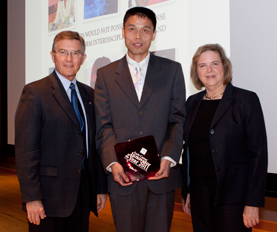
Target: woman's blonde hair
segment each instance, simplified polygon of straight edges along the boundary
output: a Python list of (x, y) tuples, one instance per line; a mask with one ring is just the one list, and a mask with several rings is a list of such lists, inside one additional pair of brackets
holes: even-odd
[(207, 44), (198, 48), (192, 60), (190, 75), (192, 81), (197, 90), (201, 90), (204, 85), (199, 78), (197, 70), (197, 63), (202, 53), (206, 52), (207, 51), (213, 51), (219, 54), (222, 63), (224, 68), (224, 80), (223, 84), (227, 86), (227, 83), (232, 82), (232, 65), (230, 61), (227, 57), (224, 50), (221, 45), (217, 44)]

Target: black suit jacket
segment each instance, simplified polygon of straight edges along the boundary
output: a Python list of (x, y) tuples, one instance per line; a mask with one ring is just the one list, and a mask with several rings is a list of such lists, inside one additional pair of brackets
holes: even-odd
[[(158, 194), (165, 193), (181, 187), (182, 183), (179, 162), (183, 141), (183, 125), (185, 118), (185, 88), (184, 79), (181, 66), (179, 63), (166, 59), (151, 54), (149, 62), (141, 99), (139, 102), (137, 96), (127, 62), (126, 57), (98, 70), (95, 88), (95, 105), (97, 117), (96, 120), (97, 127), (96, 138), (97, 148), (103, 164), (104, 168), (117, 160), (114, 148), (116, 143), (125, 141), (147, 135), (154, 135), (157, 145), (160, 157), (168, 156), (175, 160), (177, 164), (176, 168), (171, 168), (169, 178), (156, 181), (148, 181), (148, 185), (152, 192)], [(136, 188), (136, 182), (130, 186), (123, 187), (113, 180), (112, 174), (108, 175), (108, 192), (119, 195), (128, 195)]]
[[(83, 136), (75, 113), (67, 95), (59, 79), (54, 71), (52, 74), (45, 78), (27, 85), (24, 87), (16, 113), (15, 122), (15, 147), (17, 172), (21, 190), (23, 203), (41, 199), (44, 206), (46, 215), (53, 217), (66, 217), (71, 214), (75, 206), (78, 193), (82, 166)], [(92, 179), (91, 184), (93, 187), (91, 210), (97, 215), (96, 202), (96, 193), (106, 193), (105, 176), (95, 148), (95, 117), (93, 103), (94, 97), (94, 93), (93, 89), (81, 83), (77, 82), (78, 88), (82, 98), (86, 113), (88, 126), (88, 143), (89, 148), (88, 161), (88, 166)]]
[[(226, 203), (245, 202), (245, 205), (260, 207), (264, 205), (264, 199), (266, 183), (267, 167), (267, 140), (264, 119), (260, 103), (256, 94), (252, 92), (234, 87), (230, 82), (226, 87), (224, 94), (218, 106), (211, 124), (209, 137), (216, 175), (217, 181), (216, 206)], [(184, 140), (188, 141), (190, 131), (202, 100), (206, 91), (203, 91), (190, 97), (187, 102), (187, 110), (188, 114), (184, 128)], [(187, 158), (189, 149), (185, 143), (183, 157), (183, 170), (184, 184), (182, 194), (185, 200), (188, 192), (188, 183), (189, 179), (187, 170), (188, 166)]]

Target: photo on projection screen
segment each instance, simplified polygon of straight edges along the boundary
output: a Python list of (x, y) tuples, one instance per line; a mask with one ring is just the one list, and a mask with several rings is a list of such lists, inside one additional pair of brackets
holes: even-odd
[(105, 15), (113, 14), (118, 12), (118, 0), (84, 0), (84, 19), (89, 19)]
[(129, 8), (137, 6), (141, 6), (145, 7), (156, 4), (169, 1), (173, 1), (171, 0), (129, 0)]
[(49, 32), (55, 31), (56, 30), (68, 28), (69, 29), (75, 26), (76, 20), (75, 22), (76, 16), (75, 14), (76, 10), (76, 5), (75, 0), (49, 0), (48, 5), (48, 28)]

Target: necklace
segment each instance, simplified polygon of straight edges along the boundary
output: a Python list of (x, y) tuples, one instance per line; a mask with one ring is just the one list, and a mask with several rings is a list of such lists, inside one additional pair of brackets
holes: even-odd
[(216, 98), (222, 96), (224, 92), (223, 92), (218, 95), (210, 97), (207, 96), (207, 92), (205, 95), (206, 98), (211, 100)]

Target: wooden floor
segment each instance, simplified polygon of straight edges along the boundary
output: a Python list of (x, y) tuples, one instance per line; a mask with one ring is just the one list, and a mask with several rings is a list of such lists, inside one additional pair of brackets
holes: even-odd
[[(26, 215), (21, 209), (21, 198), (19, 186), (17, 178), (15, 171), (8, 169), (0, 167), (0, 232), (23, 232), (28, 231)], [(114, 226), (110, 206), (109, 202), (104, 209), (99, 214), (98, 218), (91, 214), (90, 219), (90, 231), (97, 232), (115, 232), (116, 230)], [(174, 215), (170, 232), (192, 232), (191, 218), (187, 215), (182, 212), (174, 211)], [(254, 229), (253, 228), (253, 232), (266, 232), (266, 230)]]

